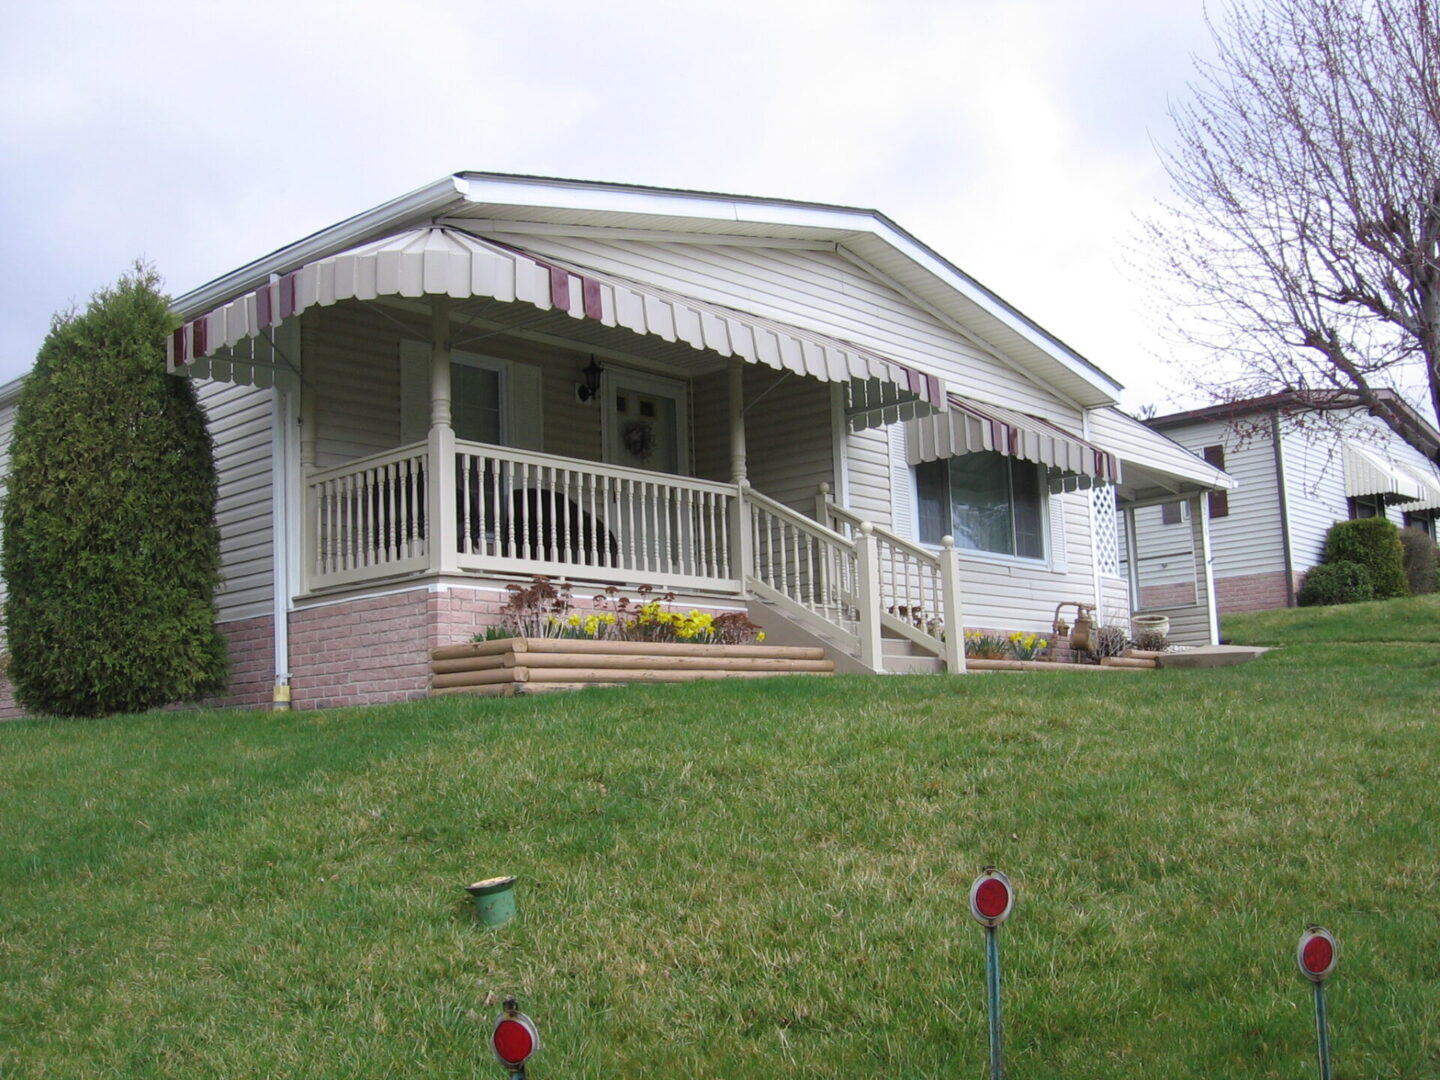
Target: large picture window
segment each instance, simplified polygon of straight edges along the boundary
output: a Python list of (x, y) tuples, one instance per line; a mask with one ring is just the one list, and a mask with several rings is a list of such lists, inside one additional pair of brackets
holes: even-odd
[(1043, 500), (1039, 466), (990, 451), (919, 464), (915, 469), (917, 488), (920, 540), (937, 545), (944, 535), (953, 535), (957, 547), (1035, 559), (1045, 558)]

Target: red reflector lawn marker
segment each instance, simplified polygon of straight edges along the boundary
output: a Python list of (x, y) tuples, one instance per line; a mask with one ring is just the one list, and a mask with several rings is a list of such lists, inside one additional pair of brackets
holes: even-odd
[(993, 867), (986, 867), (972, 885), (969, 897), (971, 915), (985, 927), (987, 943), (987, 997), (989, 1024), (990, 1080), (1003, 1080), (1000, 987), (1001, 983), (998, 936), (997, 929), (1010, 915), (1014, 905), (1014, 893), (1008, 878)]
[(1297, 946), (1296, 957), (1301, 973), (1313, 983), (1316, 1019), (1316, 1028), (1321, 1080), (1330, 1080), (1331, 1076), (1324, 992), (1324, 983), (1338, 965), (1338, 945), (1333, 935), (1322, 927), (1311, 925), (1302, 935)]
[(526, 1061), (541, 1046), (538, 1031), (532, 1019), (520, 1012), (514, 998), (505, 1000), (503, 1012), (496, 1018), (491, 1035), (491, 1048), (497, 1060), (512, 1072), (512, 1077), (524, 1078)]

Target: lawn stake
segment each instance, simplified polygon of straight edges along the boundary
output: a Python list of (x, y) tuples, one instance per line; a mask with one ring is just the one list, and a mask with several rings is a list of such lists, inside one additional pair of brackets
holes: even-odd
[(496, 1059), (511, 1072), (511, 1080), (524, 1080), (526, 1073), (525, 1065), (527, 1060), (540, 1047), (540, 1038), (535, 1023), (519, 1010), (515, 998), (508, 998), (503, 1005), (503, 1011), (496, 1018), (491, 1035), (491, 1048)]
[(1319, 1064), (1321, 1080), (1330, 1080), (1331, 1076), (1324, 991), (1324, 982), (1334, 970), (1338, 962), (1338, 943), (1328, 930), (1312, 924), (1301, 937), (1297, 949), (1297, 963), (1302, 973), (1313, 984)]
[(972, 885), (970, 892), (970, 908), (972, 916), (986, 928), (987, 1000), (989, 1024), (989, 1051), (991, 1080), (1003, 1080), (1001, 1025), (1001, 979), (999, 953), (998, 928), (1010, 915), (1014, 902), (1013, 891), (1007, 877), (993, 867), (986, 867)]

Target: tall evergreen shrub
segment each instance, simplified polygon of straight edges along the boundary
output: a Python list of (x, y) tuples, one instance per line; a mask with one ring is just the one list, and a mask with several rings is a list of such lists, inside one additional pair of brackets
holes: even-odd
[(1375, 517), (1338, 522), (1328, 530), (1325, 544), (1323, 563), (1354, 562), (1364, 566), (1369, 573), (1375, 589), (1374, 599), (1385, 599), (1408, 596), (1410, 592), (1404, 571), (1402, 550), (1396, 525), (1385, 518)]
[(217, 486), (211, 441), (190, 381), (165, 374), (164, 337), (172, 322), (154, 272), (139, 265), (114, 286), (96, 294), (83, 312), (56, 316), (25, 385), (16, 415), (5, 504), (0, 569), (7, 586), (5, 613), (10, 676), (20, 703), (32, 712), (65, 715), (101, 715), (196, 699), (224, 688), (227, 664), (223, 639), (216, 629), (213, 595), (219, 579), (218, 533), (213, 520)]
[(1404, 570), (1411, 594), (1418, 595), (1433, 593), (1436, 588), (1437, 566), (1437, 551), (1434, 541), (1422, 530), (1415, 528), (1403, 528), (1398, 534), (1402, 545)]

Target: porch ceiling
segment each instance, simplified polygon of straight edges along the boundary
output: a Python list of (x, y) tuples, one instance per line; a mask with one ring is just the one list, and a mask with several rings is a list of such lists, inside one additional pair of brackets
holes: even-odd
[[(707, 353), (835, 382), (877, 381), (891, 385), (942, 410), (946, 403), (940, 380), (846, 342), (645, 284), (566, 265), (444, 227), (430, 226), (372, 242), (305, 265), (181, 326), (167, 344), (169, 370), (178, 371), (271, 330), (308, 309), (350, 300), (444, 296), (460, 301), (482, 299), (510, 306), (523, 302), (537, 321), (564, 322), (566, 338), (602, 346), (632, 341), (636, 333), (670, 345), (674, 364)], [(518, 328), (529, 324), (528, 318), (499, 319), (499, 327)]]

